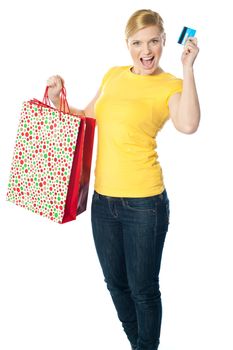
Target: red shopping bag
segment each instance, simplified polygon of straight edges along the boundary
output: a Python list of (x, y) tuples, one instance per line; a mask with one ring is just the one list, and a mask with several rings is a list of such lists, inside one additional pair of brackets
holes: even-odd
[(46, 87), (43, 102), (36, 99), (31, 100), (23, 103), (19, 125), (16, 140), (8, 187), (7, 200), (58, 223), (65, 223), (76, 219), (76, 216), (86, 210), (90, 176), (94, 137), (95, 125), (95, 120), (96, 119), (64, 112), (66, 106), (69, 111), (64, 85), (61, 92), (60, 105), (60, 110), (51, 107), (48, 96), (48, 87)]

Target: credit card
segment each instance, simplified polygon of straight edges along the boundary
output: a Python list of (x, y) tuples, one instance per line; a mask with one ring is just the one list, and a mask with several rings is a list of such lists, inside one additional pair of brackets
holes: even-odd
[(194, 37), (196, 32), (196, 30), (188, 27), (184, 27), (182, 31), (178, 40), (178, 43), (184, 45), (187, 38), (190, 37)]

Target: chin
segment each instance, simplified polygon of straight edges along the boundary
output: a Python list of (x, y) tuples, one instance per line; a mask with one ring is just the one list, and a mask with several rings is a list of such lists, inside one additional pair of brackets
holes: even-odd
[(147, 68), (142, 65), (141, 61), (134, 64), (134, 66), (135, 70), (134, 68), (136, 74), (147, 75), (151, 75), (155, 73), (158, 68), (158, 65), (157, 64), (150, 68)]

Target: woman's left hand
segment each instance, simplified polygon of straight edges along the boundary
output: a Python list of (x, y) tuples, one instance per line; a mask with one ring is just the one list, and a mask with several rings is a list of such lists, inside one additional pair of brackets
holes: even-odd
[(187, 66), (192, 67), (195, 60), (199, 52), (199, 49), (197, 45), (197, 39), (193, 37), (189, 37), (186, 41), (185, 45), (184, 46), (184, 51), (183, 51), (181, 59), (183, 66)]

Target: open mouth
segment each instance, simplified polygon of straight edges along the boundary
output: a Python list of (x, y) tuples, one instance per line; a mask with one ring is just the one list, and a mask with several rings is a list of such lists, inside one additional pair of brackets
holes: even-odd
[(154, 61), (154, 56), (150, 57), (144, 57), (140, 58), (140, 60), (142, 64), (145, 68), (152, 68)]

